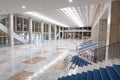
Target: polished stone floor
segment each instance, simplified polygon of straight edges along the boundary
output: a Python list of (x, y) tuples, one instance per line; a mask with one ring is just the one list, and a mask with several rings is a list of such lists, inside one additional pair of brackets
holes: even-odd
[(74, 54), (75, 52), (76, 46), (81, 42), (78, 40), (61, 40), (57, 41), (50, 41), (52, 42), (47, 41), (43, 42), (45, 43), (33, 45), (28, 44), (24, 45), (15, 46), (11, 48), (12, 47), (6, 47), (0, 48), (0, 80), (55, 80), (61, 75), (64, 70), (65, 66), (64, 58), (68, 55)]

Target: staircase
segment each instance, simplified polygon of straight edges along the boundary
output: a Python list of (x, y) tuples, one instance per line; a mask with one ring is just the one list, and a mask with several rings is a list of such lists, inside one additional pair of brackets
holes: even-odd
[(99, 62), (95, 64), (95, 63), (92, 65), (90, 65), (82, 67), (81, 68), (82, 71), (75, 74), (69, 75), (65, 77), (58, 78), (58, 80), (120, 80), (120, 59), (115, 59), (111, 60), (108, 60), (107, 64), (106, 61), (102, 62)]
[(26, 42), (27, 44), (27, 41), (18, 35), (14, 32), (14, 39), (15, 39), (20, 42), (25, 44)]
[(56, 35), (56, 41), (59, 36), (60, 36), (59, 33)]
[(0, 32), (5, 33), (3, 34), (8, 34), (8, 28), (2, 24), (0, 22)]
[(71, 61), (72, 65), (71, 63), (71, 68), (74, 64), (75, 67), (77, 65), (79, 67), (87, 66), (87, 65), (91, 64), (91, 63), (83, 59), (76, 55), (75, 57), (74, 55)]
[[(14, 39), (15, 39), (20, 42), (23, 43), (27, 43), (27, 41), (26, 40), (22, 38), (14, 32), (13, 36), (14, 34)], [(8, 28), (2, 24), (0, 22), (0, 30), (3, 34), (7, 34), (8, 36)]]
[(80, 47), (79, 46), (77, 50), (78, 52), (87, 50), (92, 49), (97, 47), (97, 42), (93, 42), (95, 43), (88, 44)]

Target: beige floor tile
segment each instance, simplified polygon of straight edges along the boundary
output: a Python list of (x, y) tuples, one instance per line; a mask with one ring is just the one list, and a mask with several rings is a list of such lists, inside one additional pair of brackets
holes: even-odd
[(58, 63), (52, 66), (52, 68), (60, 70), (63, 70), (64, 68), (64, 61), (58, 61)]
[(25, 79), (33, 74), (32, 72), (23, 71), (21, 72), (16, 74), (8, 79), (9, 80), (27, 80)]
[(63, 50), (65, 48), (56, 48), (56, 50)]
[(45, 59), (45, 57), (33, 57), (33, 58), (25, 61), (22, 63), (31, 64), (35, 64)]
[(52, 55), (56, 57), (58, 56), (62, 53), (61, 52), (57, 52)]
[(70, 52), (75, 52), (77, 50), (73, 49), (70, 49)]

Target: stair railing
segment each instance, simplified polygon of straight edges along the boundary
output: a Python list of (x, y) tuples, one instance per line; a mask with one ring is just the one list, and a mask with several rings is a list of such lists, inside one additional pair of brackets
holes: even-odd
[(69, 55), (65, 57), (64, 60), (64, 69), (62, 73), (61, 72), (61, 76), (68, 75), (69, 70), (70, 66), (70, 62), (73, 56), (71, 55)]
[(100, 48), (95, 49), (94, 55), (96, 56), (97, 60), (97, 61), (101, 61), (105, 60), (106, 54), (106, 50), (108, 47), (108, 57), (109, 59), (116, 58), (120, 58), (120, 42), (116, 42), (118, 43), (114, 43)]

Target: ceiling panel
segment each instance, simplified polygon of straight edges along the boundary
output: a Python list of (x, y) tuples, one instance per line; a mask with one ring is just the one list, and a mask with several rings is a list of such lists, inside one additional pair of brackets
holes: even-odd
[[(33, 11), (31, 12), (36, 12), (57, 22), (61, 23), (70, 27), (78, 27), (89, 26), (93, 26), (99, 18), (101, 14), (103, 14), (104, 9), (106, 9), (106, 4), (104, 3), (107, 3), (111, 1), (112, 0), (73, 0), (73, 2), (71, 3), (68, 2), (68, 0), (0, 0), (0, 15), (5, 14), (16, 13), (20, 13), (22, 14), (26, 12)], [(25, 7), (26, 5), (26, 9), (22, 9), (23, 4)]]
[(50, 18), (51, 19), (52, 19), (66, 25), (70, 27), (80, 27), (89, 26), (93, 26), (100, 17), (104, 12), (107, 8), (108, 7), (108, 3), (103, 3), (99, 4), (87, 5), (86, 6), (78, 7), (70, 7), (62, 8), (54, 10), (45, 11), (41, 12), (37, 12), (40, 13), (42, 15), (43, 15)]

